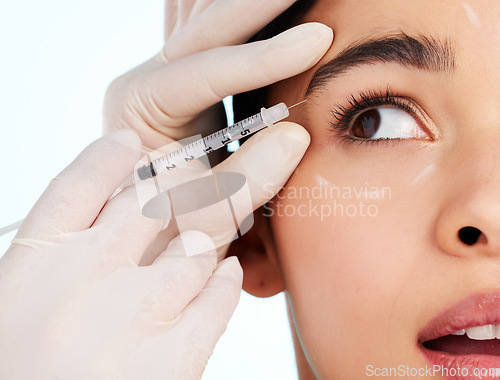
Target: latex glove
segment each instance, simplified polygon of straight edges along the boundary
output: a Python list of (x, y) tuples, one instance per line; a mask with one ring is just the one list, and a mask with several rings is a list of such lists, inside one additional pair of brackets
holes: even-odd
[(220, 107), (207, 110), (227, 96), (262, 87), (296, 75), (307, 70), (317, 63), (331, 45), (333, 34), (330, 28), (318, 23), (309, 23), (293, 28), (270, 40), (241, 45), (294, 2), (294, 0), (253, 0), (249, 1), (235, 0), (166, 0), (165, 44), (161, 51), (151, 59), (115, 80), (108, 89), (105, 100), (104, 113), (104, 131), (108, 132), (124, 128), (134, 129), (139, 135), (145, 148), (157, 149), (175, 140), (198, 134), (205, 134), (225, 127)]
[[(134, 189), (130, 187), (108, 202), (109, 197), (130, 172), (139, 156), (140, 140), (131, 131), (120, 131), (103, 138), (92, 144), (51, 183), (29, 214), (0, 263), (0, 378), (12, 380), (78, 379), (199, 379), (215, 346), (238, 302), (242, 280), (241, 268), (235, 258), (227, 259), (218, 264), (211, 237), (199, 231), (189, 231), (171, 241), (167, 249), (149, 266), (138, 266), (143, 253), (162, 227), (160, 221), (142, 216)], [(239, 171), (250, 178), (254, 208), (271, 198), (283, 185), (295, 168), (308, 146), (309, 138), (304, 129), (294, 124), (283, 123), (251, 138), (245, 146), (217, 169)], [(187, 258), (182, 255), (185, 246), (203, 246), (207, 253)], [(258, 171), (258, 165), (266, 164), (266, 174)]]

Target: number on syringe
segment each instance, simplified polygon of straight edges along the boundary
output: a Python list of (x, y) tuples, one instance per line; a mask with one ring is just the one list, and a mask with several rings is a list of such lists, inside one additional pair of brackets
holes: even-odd
[(194, 158), (194, 156), (192, 155), (188, 155), (187, 149), (185, 148), (184, 147), (185, 154), (186, 152), (187, 157), (184, 158), (186, 162), (189, 162), (193, 160)]
[(167, 159), (167, 163), (166, 168), (167, 170), (171, 170), (176, 168), (176, 165), (174, 164), (170, 164), (169, 160), (168, 162), (168, 157)]

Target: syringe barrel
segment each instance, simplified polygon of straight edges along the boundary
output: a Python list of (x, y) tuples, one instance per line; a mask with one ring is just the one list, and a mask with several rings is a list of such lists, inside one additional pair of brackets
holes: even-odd
[(289, 117), (289, 110), (285, 103), (280, 103), (267, 109), (262, 107), (260, 114), (256, 114), (238, 123), (191, 143), (184, 147), (178, 150), (156, 159), (152, 162), (137, 169), (137, 174), (141, 180), (145, 180), (166, 171), (171, 170), (184, 163), (200, 157), (223, 147), (230, 142), (256, 132), (266, 127), (270, 127), (275, 123)]
[(261, 115), (264, 123), (267, 127), (271, 127), (273, 124), (286, 118), (289, 116), (289, 110), (285, 103), (280, 103), (276, 105), (267, 109), (262, 107), (261, 111)]

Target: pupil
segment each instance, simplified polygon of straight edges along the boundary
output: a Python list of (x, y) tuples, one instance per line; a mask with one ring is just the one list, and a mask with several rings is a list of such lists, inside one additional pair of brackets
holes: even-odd
[(381, 119), (379, 111), (375, 109), (364, 112), (355, 120), (353, 127), (352, 132), (355, 137), (364, 138), (372, 138), (377, 132), (380, 126)]

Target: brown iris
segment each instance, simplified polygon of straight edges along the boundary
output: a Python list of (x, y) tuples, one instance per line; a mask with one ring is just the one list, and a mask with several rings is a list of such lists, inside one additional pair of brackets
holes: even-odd
[(351, 132), (354, 137), (363, 138), (372, 138), (377, 132), (380, 126), (381, 119), (379, 111), (377, 109), (373, 109), (364, 112), (357, 117), (354, 122)]

